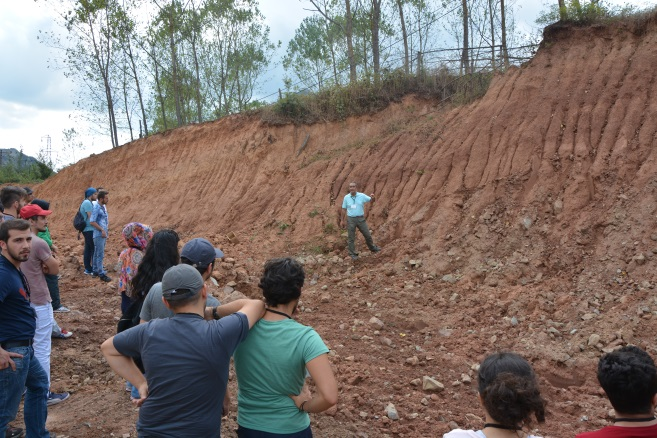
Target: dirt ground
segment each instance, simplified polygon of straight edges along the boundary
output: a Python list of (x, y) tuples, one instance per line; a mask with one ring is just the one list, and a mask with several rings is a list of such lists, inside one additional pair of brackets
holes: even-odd
[[(611, 408), (597, 384), (594, 371), (600, 354), (626, 344), (640, 345), (657, 359), (655, 273), (657, 200), (657, 80), (657, 31), (654, 15), (646, 19), (586, 28), (549, 27), (544, 43), (532, 61), (495, 78), (486, 96), (473, 104), (451, 109), (442, 102), (410, 96), (378, 114), (309, 126), (270, 126), (255, 115), (230, 117), (149, 137), (79, 162), (34, 189), (38, 197), (52, 201), (51, 229), (65, 265), (61, 282), (62, 302), (73, 311), (55, 316), (61, 326), (75, 332), (73, 339), (53, 341), (53, 389), (72, 392), (71, 399), (49, 409), (48, 427), (56, 433), (72, 437), (135, 436), (136, 413), (122, 384), (100, 356), (99, 344), (115, 332), (120, 300), (114, 283), (104, 284), (81, 274), (82, 241), (76, 240), (70, 222), (87, 186), (109, 187), (111, 232), (106, 259), (111, 264), (122, 247), (119, 229), (132, 220), (178, 230), (186, 240), (204, 236), (223, 249), (227, 258), (215, 269), (214, 295), (225, 302), (240, 294), (258, 297), (257, 280), (265, 259), (285, 254), (301, 258), (308, 272), (299, 321), (315, 327), (328, 345), (341, 392), (337, 409), (313, 417), (313, 429), (317, 437), (436, 437), (455, 427), (479, 428), (484, 424), (476, 396), (476, 365), (495, 350), (514, 350), (528, 359), (536, 369), (548, 407), (547, 422), (536, 426), (535, 435), (564, 438), (609, 424)], [(364, 192), (378, 194), (367, 219), (382, 253), (362, 252), (359, 262), (346, 261), (345, 239), (336, 225), (336, 213), (350, 181), (357, 180)], [(234, 437), (236, 405), (223, 427), (223, 436)], [(425, 376), (441, 383), (434, 391), (422, 390)], [(401, 418), (392, 421), (384, 411), (391, 402)], [(236, 399), (234, 378), (228, 388)]]

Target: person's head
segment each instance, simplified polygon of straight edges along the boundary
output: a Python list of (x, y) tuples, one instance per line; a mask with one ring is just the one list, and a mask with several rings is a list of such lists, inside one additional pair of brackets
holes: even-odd
[(129, 288), (129, 293), (133, 299), (144, 297), (153, 285), (161, 281), (165, 271), (171, 267), (177, 265), (180, 259), (178, 250), (179, 236), (175, 231), (168, 229), (164, 229), (154, 233), (147, 246), (137, 272), (131, 281), (131, 288)]
[(191, 266), (185, 264), (181, 264), (170, 268), (164, 273), (162, 280), (162, 294), (166, 304), (175, 312), (182, 307), (192, 304), (196, 304), (202, 299), (204, 304), (207, 297), (207, 293), (204, 280), (198, 270)]
[(657, 369), (653, 360), (646, 352), (635, 346), (627, 346), (602, 356), (598, 365), (598, 381), (607, 395), (615, 411), (620, 414), (641, 414), (652, 415), (657, 403)]
[(31, 203), (34, 198), (34, 195), (32, 189), (28, 187), (23, 187), (23, 189), (25, 192), (26, 193), (25, 200), (26, 203)]
[(352, 196), (355, 196), (357, 192), (357, 183), (355, 182), (351, 182), (349, 185), (349, 191)]
[(31, 248), (32, 235), (29, 222), (21, 219), (14, 219), (16, 220), (5, 221), (0, 224), (0, 247), (4, 256), (13, 264), (17, 266), (28, 259)]
[(97, 189), (93, 187), (89, 187), (89, 188), (85, 190), (85, 199), (87, 199), (91, 201), (93, 201), (97, 200), (98, 193)]
[(25, 202), (26, 194), (22, 188), (13, 186), (6, 186), (0, 190), (0, 201), (3, 205), (6, 213), (11, 214), (17, 218), (22, 207), (26, 205), (26, 200)]
[(206, 279), (211, 275), (214, 267), (215, 259), (219, 258), (223, 258), (224, 254), (219, 248), (215, 248), (208, 240), (201, 238), (194, 238), (184, 245), (181, 252), (181, 263), (193, 266)]
[(153, 236), (153, 231), (149, 226), (136, 222), (132, 222), (123, 227), (122, 234), (128, 246), (142, 251), (146, 249), (148, 243)]
[(53, 212), (49, 210), (43, 210), (39, 205), (35, 204), (28, 204), (22, 208), (20, 212), (20, 216), (24, 219), (29, 220), (31, 228), (34, 233), (42, 232), (46, 231), (48, 224), (47, 216)]
[(487, 356), (480, 365), (478, 377), (478, 391), (483, 406), (490, 417), (500, 424), (512, 428), (520, 428), (531, 423), (533, 413), (539, 423), (545, 422), (545, 401), (541, 396), (535, 374), (530, 364), (523, 357), (511, 352), (501, 352)]
[(36, 198), (34, 198), (31, 202), (31, 204), (35, 204), (42, 208), (44, 210), (50, 210), (50, 203), (44, 200)]
[(109, 199), (109, 191), (105, 190), (99, 190), (98, 193), (98, 201), (101, 205), (105, 205), (108, 203)]
[(299, 299), (305, 278), (303, 267), (299, 262), (291, 258), (276, 258), (265, 262), (264, 271), (258, 286), (262, 289), (267, 306), (274, 307), (278, 305), (284, 305)]

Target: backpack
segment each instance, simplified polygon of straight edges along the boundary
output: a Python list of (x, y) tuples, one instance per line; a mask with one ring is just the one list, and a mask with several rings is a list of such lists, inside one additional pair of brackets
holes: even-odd
[(85, 229), (86, 225), (86, 221), (82, 213), (78, 210), (73, 220), (73, 225), (76, 230), (80, 232), (81, 232)]

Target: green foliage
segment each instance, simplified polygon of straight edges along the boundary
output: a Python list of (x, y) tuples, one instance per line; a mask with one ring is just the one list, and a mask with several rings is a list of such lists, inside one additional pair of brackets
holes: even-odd
[(348, 117), (372, 113), (385, 108), (389, 103), (398, 101), (407, 94), (414, 93), (433, 98), (437, 98), (446, 103), (461, 105), (472, 102), (485, 94), (492, 78), (492, 72), (481, 72), (461, 76), (451, 73), (445, 69), (438, 69), (418, 75), (408, 75), (399, 70), (383, 75), (380, 81), (361, 80), (352, 85), (333, 86), (312, 94), (298, 94), (290, 92), (285, 93), (283, 97), (263, 111), (262, 118), (271, 124), (300, 123), (313, 123), (321, 121), (337, 121), (344, 120)]
[(597, 0), (565, 0), (565, 7), (561, 8), (555, 2), (551, 3), (549, 9), (541, 12), (536, 20), (537, 25), (545, 26), (560, 21), (583, 25), (606, 21), (624, 17), (637, 11), (636, 7), (630, 5), (620, 6), (609, 5), (605, 1)]
[(324, 234), (334, 234), (337, 230), (336, 226), (332, 223), (330, 222), (324, 225)]
[(291, 226), (291, 225), (283, 221), (279, 221), (277, 224), (278, 230), (279, 228), (279, 234), (281, 234), (287, 229)]
[(18, 183), (22, 184), (27, 183), (33, 183), (42, 181), (53, 175), (55, 173), (51, 165), (46, 164), (44, 161), (38, 160), (36, 162), (29, 165), (22, 164), (22, 152), (16, 159), (2, 164), (0, 167), (0, 184), (11, 183)]
[(308, 216), (311, 218), (313, 218), (320, 214), (319, 208), (315, 207), (314, 208), (311, 212), (309, 212)]

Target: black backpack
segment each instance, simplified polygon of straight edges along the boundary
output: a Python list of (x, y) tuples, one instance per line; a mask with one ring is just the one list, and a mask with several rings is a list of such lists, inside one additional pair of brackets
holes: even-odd
[(86, 225), (86, 221), (83, 215), (80, 210), (78, 210), (73, 220), (73, 225), (76, 230), (80, 232), (81, 232), (85, 229)]

